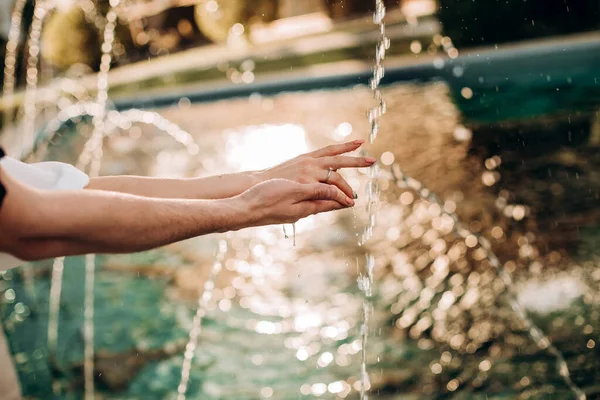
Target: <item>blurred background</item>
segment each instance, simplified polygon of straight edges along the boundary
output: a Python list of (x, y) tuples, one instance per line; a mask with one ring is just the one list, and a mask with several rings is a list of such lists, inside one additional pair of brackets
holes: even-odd
[[(381, 91), (387, 107), (377, 139), (363, 151), (379, 159), (379, 174), (364, 169), (344, 174), (359, 196), (356, 209), (308, 218), (295, 225), (295, 240), (288, 239), (280, 226), (199, 238), (142, 254), (97, 257), (93, 287), (82, 257), (36, 263), (0, 274), (0, 316), (27, 399), (175, 399), (181, 389), (184, 358), (193, 356), (186, 393), (192, 399), (360, 399), (362, 355), (366, 355), (369, 399), (599, 399), (600, 281), (597, 240), (600, 236), (600, 0), (385, 0), (387, 49)], [(377, 104), (369, 84), (381, 45), (380, 27), (374, 24), (375, 0), (2, 0), (0, 7), (2, 144), (10, 154), (27, 161), (56, 160), (76, 164), (88, 140), (99, 131), (104, 152), (100, 173), (187, 177), (265, 168), (330, 143), (368, 138), (372, 126), (366, 114)], [(198, 304), (215, 263), (219, 267), (197, 345), (188, 345)], [(356, 282), (371, 265), (374, 273), (367, 347), (363, 350), (363, 294)], [(370, 217), (367, 205), (374, 183), (378, 190), (373, 236), (363, 244), (360, 237)]]

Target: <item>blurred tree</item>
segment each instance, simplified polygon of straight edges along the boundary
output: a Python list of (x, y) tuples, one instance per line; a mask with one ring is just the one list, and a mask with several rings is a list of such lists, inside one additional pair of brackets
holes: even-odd
[(209, 0), (209, 1), (201, 3), (196, 6), (196, 22), (201, 32), (208, 38), (217, 43), (224, 42), (228, 39), (230, 30), (235, 24), (240, 23), (246, 27), (245, 33), (248, 33), (248, 29), (253, 23), (262, 22), (269, 22), (275, 20), (278, 15), (278, 0)]
[[(31, 24), (33, 13), (33, 0), (28, 0), (25, 5), (22, 18), (21, 31), (24, 39), (25, 38)], [(7, 29), (0, 38), (0, 55), (1, 59), (0, 64), (0, 83), (3, 82), (4, 77), (3, 73), (4, 69), (4, 59), (8, 35), (8, 31), (10, 24), (9, 20), (9, 25), (5, 28)], [(21, 76), (21, 70), (24, 46), (22, 42), (19, 47), (19, 53), (17, 57), (17, 76)], [(7, 12), (8, 9), (9, 17), (12, 10), (12, 8), (14, 1), (9, 1), (10, 7), (4, 6), (0, 12)]]
[[(101, 54), (101, 39), (103, 33), (87, 19), (80, 7), (75, 5), (65, 10), (56, 10), (50, 15), (43, 28), (41, 40), (41, 54), (44, 59), (58, 69), (65, 70), (76, 64), (84, 64), (96, 70), (99, 66)], [(119, 53), (125, 55), (128, 49), (132, 47), (132, 40), (128, 29), (119, 23), (115, 33), (117, 39), (115, 49)], [(103, 15), (108, 8), (103, 1), (99, 2), (100, 11)]]
[(557, 35), (600, 29), (600, 0), (440, 0), (440, 6), (439, 17), (443, 26), (443, 31), (445, 35), (449, 36), (457, 47), (494, 44), (546, 36)]
[[(25, 72), (24, 53), (26, 50), (26, 46), (24, 46), (23, 39), (17, 49), (16, 63), (15, 68), (16, 85), (19, 86), (25, 84)], [(25, 38), (31, 24), (33, 15), (33, 0), (27, 0), (23, 12), (21, 28), (22, 37)], [(4, 87), (4, 73), (6, 49), (8, 31), (5, 31), (0, 39), (0, 88)], [(8, 6), (4, 5), (1, 12), (5, 12), (8, 10), (9, 15), (11, 14), (14, 1), (10, 0), (2, 0), (4, 1), (8, 1)], [(0, 127), (2, 126), (3, 118), (0, 118)]]
[(84, 12), (78, 7), (73, 7), (66, 11), (58, 11), (52, 14), (48, 21), (43, 29), (41, 54), (44, 59), (59, 69), (67, 69), (76, 64), (83, 64), (96, 69), (99, 64), (101, 54), (100, 43), (100, 36), (98, 30), (86, 21)]

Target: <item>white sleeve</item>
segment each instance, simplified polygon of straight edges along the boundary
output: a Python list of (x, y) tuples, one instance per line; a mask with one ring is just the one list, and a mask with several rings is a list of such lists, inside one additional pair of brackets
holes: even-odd
[(9, 157), (5, 157), (1, 159), (0, 164), (5, 172), (12, 178), (25, 184), (39, 189), (50, 190), (73, 190), (85, 188), (89, 183), (89, 177), (83, 172), (68, 164), (57, 162), (46, 162), (34, 164), (27, 164)]

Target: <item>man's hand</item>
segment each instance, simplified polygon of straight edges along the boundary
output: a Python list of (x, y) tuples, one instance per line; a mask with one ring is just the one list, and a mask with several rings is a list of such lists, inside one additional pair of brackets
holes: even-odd
[(355, 202), (335, 186), (319, 183), (303, 184), (283, 179), (275, 179), (256, 185), (233, 200), (238, 202), (241, 206), (246, 208), (249, 219), (245, 222), (245, 226), (256, 226), (277, 224), (292, 223), (310, 215), (337, 210), (353, 206)]
[(0, 171), (0, 177), (7, 188), (7, 195), (0, 211), (0, 252), (7, 252), (21, 259), (29, 261), (54, 257), (92, 253), (126, 253), (142, 251), (202, 235), (250, 227), (294, 222), (309, 215), (350, 207), (355, 203), (335, 186), (323, 184), (304, 184), (282, 179), (264, 182), (235, 197), (216, 200), (157, 199), (103, 191), (89, 190), (48, 192), (33, 189), (11, 179)]
[[(272, 168), (257, 173), (262, 180), (277, 179), (288, 179), (300, 183), (325, 183), (337, 186), (348, 197), (354, 198), (355, 196), (351, 187), (337, 170), (344, 168), (359, 168), (372, 166), (377, 160), (372, 158), (345, 156), (343, 154), (356, 150), (364, 143), (363, 139), (338, 145), (332, 145), (295, 158)], [(329, 174), (330, 167), (333, 171)]]

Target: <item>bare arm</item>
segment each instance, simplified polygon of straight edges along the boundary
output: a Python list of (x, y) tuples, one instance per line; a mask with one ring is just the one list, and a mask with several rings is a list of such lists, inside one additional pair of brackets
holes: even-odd
[[(7, 195), (0, 211), (0, 249), (13, 253), (20, 258), (28, 259), (87, 252), (116, 253), (140, 251), (212, 232), (239, 229), (249, 222), (250, 215), (240, 202), (229, 200), (175, 200), (153, 199), (111, 192), (93, 191), (71, 191), (49, 192), (37, 191), (13, 181), (4, 174), (1, 178), (7, 188)], [(36, 253), (42, 249), (44, 254)]]
[(326, 182), (338, 187), (343, 193), (350, 197), (355, 197), (351, 187), (338, 172), (329, 173), (329, 168), (336, 171), (341, 168), (355, 168), (371, 166), (376, 160), (371, 158), (343, 156), (342, 154), (358, 149), (364, 142), (359, 140), (342, 144), (325, 147), (314, 152), (297, 157), (267, 170), (222, 175), (204, 178), (177, 179), (150, 178), (131, 176), (119, 176), (94, 178), (89, 182), (88, 189), (119, 192), (154, 198), (205, 199), (223, 199), (236, 196), (257, 184), (273, 179), (287, 179), (301, 183), (309, 183)]
[(312, 214), (343, 208), (354, 204), (338, 190), (328, 185), (303, 185), (283, 180), (267, 182), (256, 186), (242, 195), (222, 200), (187, 200), (155, 199), (119, 193), (90, 190), (51, 192), (34, 190), (11, 179), (0, 170), (0, 179), (7, 188), (7, 194), (0, 212), (0, 251), (9, 253), (26, 260), (42, 259), (56, 256), (92, 253), (123, 253), (141, 251), (208, 233), (239, 229), (252, 226), (291, 222)]
[(236, 196), (253, 186), (263, 181), (259, 173), (253, 172), (243, 172), (245, 173), (227, 174), (203, 178), (177, 179), (130, 176), (112, 176), (95, 178), (91, 179), (87, 189), (119, 192), (154, 198), (202, 199), (223, 199)]

